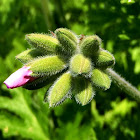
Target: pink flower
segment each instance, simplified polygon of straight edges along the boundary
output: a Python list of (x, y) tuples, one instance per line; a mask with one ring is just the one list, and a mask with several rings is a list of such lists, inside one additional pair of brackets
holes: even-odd
[(25, 85), (27, 82), (31, 82), (37, 78), (29, 76), (32, 74), (32, 71), (28, 69), (31, 67), (27, 67), (25, 66), (19, 69), (8, 77), (4, 82), (5, 85), (6, 83), (7, 88), (11, 88), (11, 89)]

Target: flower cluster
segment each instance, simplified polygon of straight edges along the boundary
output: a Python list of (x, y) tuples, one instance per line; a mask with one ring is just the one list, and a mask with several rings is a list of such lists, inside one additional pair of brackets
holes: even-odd
[(22, 86), (27, 89), (30, 90), (38, 89), (48, 84), (50, 87), (47, 92), (44, 99), (45, 101), (49, 102), (50, 107), (57, 106), (67, 98), (71, 98), (71, 96), (74, 96), (77, 102), (82, 105), (85, 105), (91, 101), (95, 94), (95, 91), (98, 89), (106, 90), (110, 88), (111, 81), (109, 77), (105, 72), (106, 68), (113, 66), (115, 62), (114, 56), (107, 51), (101, 48), (101, 39), (97, 35), (87, 36), (82, 36), (84, 35), (79, 36), (75, 35), (72, 31), (64, 28), (60, 28), (55, 30), (55, 31), (52, 35), (40, 34), (34, 33), (26, 35), (26, 39), (33, 48), (26, 50), (15, 57), (25, 65), (14, 73), (7, 79), (3, 82), (7, 85), (7, 88), (14, 88)]

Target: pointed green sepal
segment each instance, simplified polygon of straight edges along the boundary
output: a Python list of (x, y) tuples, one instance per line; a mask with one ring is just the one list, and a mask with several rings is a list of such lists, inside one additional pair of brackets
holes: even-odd
[(39, 56), (43, 56), (43, 53), (37, 49), (28, 49), (24, 51), (16, 56), (16, 60), (17, 59), (23, 63), (26, 63), (30, 61)]
[(67, 97), (68, 99), (71, 89), (71, 80), (72, 78), (70, 72), (67, 72), (65, 73), (57, 79), (51, 88), (49, 89), (48, 94), (48, 98), (49, 106), (52, 107), (56, 106), (63, 102)]
[(113, 66), (115, 63), (115, 59), (113, 55), (107, 51), (106, 50), (102, 50), (98, 53), (100, 54), (97, 56), (96, 66), (99, 67), (103, 68), (106, 67)]
[(73, 56), (70, 61), (70, 70), (74, 77), (75, 76), (80, 75), (84, 75), (86, 77), (90, 77), (92, 68), (92, 65), (90, 60), (81, 54), (77, 54)]
[(105, 90), (109, 89), (111, 84), (111, 80), (107, 74), (102, 71), (98, 69), (93, 69), (91, 79), (92, 83), (98, 88)]
[(34, 33), (30, 34), (27, 34), (25, 38), (26, 38), (26, 39), (30, 45), (41, 50), (42, 52), (54, 54), (60, 54), (62, 49), (62, 47), (57, 39), (51, 36), (45, 34), (41, 34)]
[(63, 51), (66, 52), (71, 55), (71, 54), (75, 53), (76, 49), (77, 42), (77, 38), (75, 34), (71, 31), (67, 29), (63, 28), (60, 28), (55, 31), (56, 35), (56, 36), (61, 44), (62, 44), (63, 48)]
[(75, 78), (73, 84), (73, 88), (72, 92), (75, 97), (76, 101), (83, 106), (89, 103), (93, 98), (95, 94), (95, 90), (92, 86), (91, 82), (87, 79), (83, 78), (79, 77), (81, 78)]
[(82, 53), (86, 56), (92, 57), (93, 56), (99, 51), (99, 48), (101, 44), (101, 39), (96, 35), (92, 35), (94, 36), (88, 36), (83, 39), (80, 44), (80, 48)]
[(34, 72), (30, 75), (35, 77), (46, 76), (44, 75), (49, 76), (54, 75), (60, 72), (66, 68), (67, 66), (66, 62), (65, 61), (62, 57), (56, 56), (45, 56), (47, 57), (42, 57), (35, 59), (32, 61), (26, 64), (26, 66), (29, 66), (31, 71)]

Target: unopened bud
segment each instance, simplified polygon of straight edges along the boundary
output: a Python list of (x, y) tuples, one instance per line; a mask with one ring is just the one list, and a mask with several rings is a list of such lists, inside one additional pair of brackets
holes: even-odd
[(92, 65), (90, 60), (81, 54), (76, 54), (78, 55), (73, 56), (71, 60), (70, 61), (70, 69), (73, 75), (77, 76), (78, 75), (84, 75), (85, 77), (89, 77), (91, 73), (90, 73), (92, 69)]
[(62, 49), (62, 47), (57, 39), (51, 36), (50, 36), (43, 34), (31, 33), (33, 34), (28, 34), (26, 35), (26, 39), (30, 45), (41, 50), (43, 52), (45, 52), (53, 54), (59, 54)]
[(16, 56), (16, 60), (17, 59), (23, 63), (26, 63), (34, 59), (39, 56), (42, 56), (44, 54), (42, 52), (37, 49), (29, 49), (27, 50), (26, 50)]
[(93, 69), (91, 79), (92, 83), (98, 88), (102, 88), (100, 89), (106, 90), (110, 88), (111, 82), (111, 81), (108, 75), (102, 71), (98, 69)]
[(55, 31), (56, 35), (56, 36), (63, 47), (63, 51), (66, 52), (71, 55), (72, 54), (74, 54), (76, 50), (77, 44), (77, 38), (75, 34), (71, 31), (67, 29), (63, 28), (60, 28)]
[(82, 53), (86, 56), (93, 57), (91, 56), (95, 55), (95, 53), (97, 53), (101, 44), (101, 39), (96, 35), (92, 35), (94, 36), (88, 36), (83, 39), (80, 44), (80, 48)]
[(49, 105), (51, 107), (56, 106), (63, 102), (65, 99), (69, 97), (69, 95), (71, 88), (71, 80), (72, 78), (70, 72), (67, 72), (65, 73), (57, 79), (53, 85), (49, 90), (48, 93), (49, 91), (48, 95), (49, 93), (48, 97)]
[(77, 102), (78, 103), (83, 105), (83, 106), (87, 104), (91, 101), (95, 94), (95, 92), (94, 88), (93, 88), (91, 83), (88, 79), (82, 78), (80, 77), (79, 79), (79, 77), (74, 79), (73, 88), (72, 92), (75, 97), (75, 98)]
[(100, 51), (98, 56), (97, 57), (96, 66), (99, 67), (103, 68), (104, 67), (113, 66), (115, 63), (115, 59), (112, 54), (105, 50), (101, 50), (103, 51)]
[(42, 57), (35, 59), (32, 61), (26, 64), (26, 66), (29, 66), (31, 71), (34, 72), (31, 75), (36, 77), (45, 76), (45, 75), (48, 76), (54, 75), (60, 72), (66, 68), (67, 67), (66, 63), (64, 59), (59, 57), (60, 56), (45, 56), (47, 57)]

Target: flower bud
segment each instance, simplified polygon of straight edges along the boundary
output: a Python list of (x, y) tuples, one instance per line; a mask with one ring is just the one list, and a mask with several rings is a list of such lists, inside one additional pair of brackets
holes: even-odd
[(81, 54), (76, 54), (78, 55), (74, 55), (70, 61), (70, 70), (74, 76), (80, 75), (84, 75), (85, 77), (89, 77), (90, 75), (90, 73), (92, 69), (92, 65), (90, 60)]
[(66, 63), (64, 59), (59, 57), (60, 56), (45, 56), (47, 57), (42, 57), (35, 59), (27, 64), (25, 65), (28, 66), (29, 66), (31, 71), (34, 73), (30, 74), (35, 77), (38, 76), (36, 77), (49, 76), (54, 75), (60, 72), (66, 68), (66, 66), (67, 68)]
[(67, 53), (70, 54), (70, 55), (75, 53), (76, 49), (77, 42), (77, 38), (75, 34), (69, 30), (64, 28), (60, 28), (55, 31), (56, 35), (57, 38), (63, 47), (63, 51), (65, 52), (69, 52)]
[(105, 50), (101, 50), (103, 51), (100, 51), (98, 56), (97, 57), (96, 66), (99, 67), (103, 67), (101, 68), (105, 67), (112, 66), (115, 64), (115, 59), (112, 54)]
[(27, 82), (31, 82), (37, 78), (31, 76), (32, 72), (32, 71), (28, 69), (31, 67), (24, 67), (26, 66), (23, 67), (19, 69), (8, 77), (4, 82), (5, 85), (6, 83), (7, 88), (11, 88), (11, 89), (19, 87), (25, 85)]
[(61, 52), (62, 48), (62, 47), (59, 43), (59, 42), (56, 38), (49, 36), (45, 34), (41, 34), (33, 33), (32, 34), (28, 34), (26, 35), (26, 39), (30, 45), (36, 48), (40, 49), (40, 51), (49, 53), (54, 54), (59, 54)]
[(27, 50), (26, 50), (16, 56), (16, 60), (17, 59), (23, 63), (26, 63), (30, 61), (39, 56), (42, 56), (44, 54), (42, 53), (37, 49), (29, 49)]
[(58, 78), (50, 89), (49, 88), (48, 95), (49, 93), (48, 98), (50, 108), (51, 107), (56, 106), (60, 104), (62, 102), (67, 98), (69, 97), (69, 95), (71, 88), (71, 76), (70, 72), (67, 72), (65, 73)]
[(91, 56), (95, 55), (95, 53), (97, 53), (101, 44), (101, 39), (96, 35), (92, 35), (94, 36), (88, 36), (83, 39), (80, 44), (80, 48), (82, 53), (86, 56), (93, 57)]
[(111, 80), (110, 80), (109, 76), (102, 71), (98, 69), (93, 69), (91, 79), (92, 83), (98, 88), (100, 88), (104, 90), (105, 90), (109, 89), (111, 84)]
[(72, 92), (75, 97), (75, 98), (77, 102), (77, 103), (82, 104), (82, 106), (86, 105), (87, 104), (91, 101), (95, 94), (95, 91), (93, 87), (92, 86), (91, 82), (89, 80), (82, 77), (83, 78), (79, 77), (81, 78), (77, 77), (79, 78), (75, 78), (73, 84), (73, 88)]

